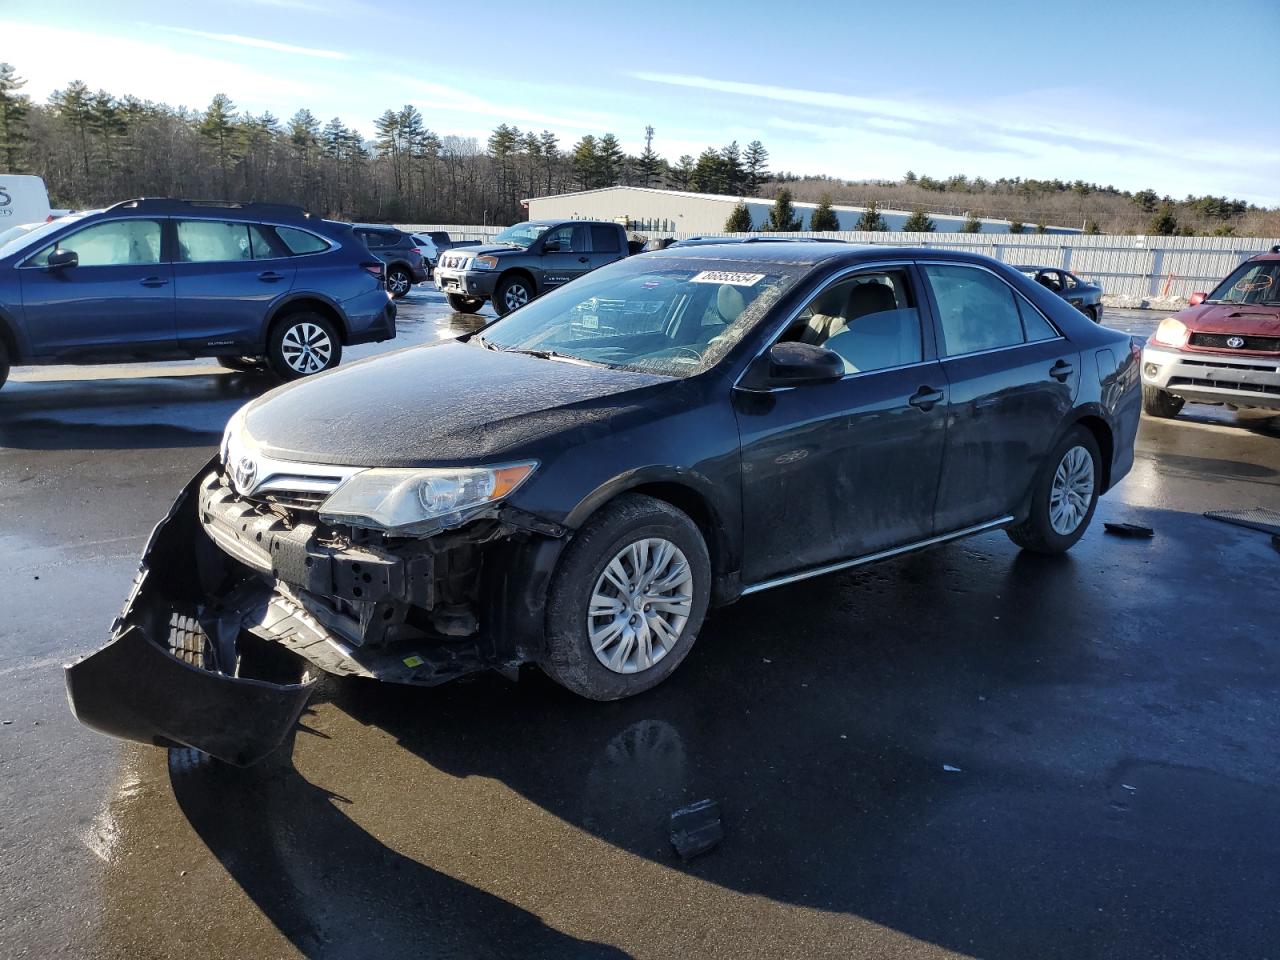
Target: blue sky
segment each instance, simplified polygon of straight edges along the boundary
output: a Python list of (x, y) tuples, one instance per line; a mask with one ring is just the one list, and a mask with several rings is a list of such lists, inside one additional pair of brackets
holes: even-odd
[(382, 110), (414, 102), (434, 131), (484, 137), (499, 121), (558, 132), (565, 147), (584, 133), (614, 132), (631, 151), (639, 151), (646, 123), (656, 127), (655, 147), (669, 159), (734, 140), (763, 140), (775, 169), (858, 178), (897, 178), (906, 172), (1076, 179), (1172, 194), (1224, 194), (1271, 206), (1280, 205), (1280, 125), (1276, 121), (1280, 74), (1280, 0), (1219, 0), (1215, 3), (1131, 0), (1053, 5), (1037, 2), (786, 3), (724, 0), (452, 3), (351, 0), (233, 0), (186, 4), (65, 0), (43, 6), (4, 0), (3, 50), (38, 99), (74, 78), (111, 91), (202, 109), (216, 92), (227, 92), (241, 109), (286, 117), (304, 105), (324, 120), (336, 115), (368, 136)]

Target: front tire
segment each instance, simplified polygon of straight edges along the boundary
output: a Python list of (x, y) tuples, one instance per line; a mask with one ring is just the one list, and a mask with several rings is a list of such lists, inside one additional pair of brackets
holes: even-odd
[(480, 298), (469, 297), (458, 294), (451, 293), (446, 295), (447, 300), (451, 308), (456, 312), (468, 314), (475, 314), (482, 308), (484, 301)]
[(1061, 554), (1070, 549), (1084, 534), (1096, 509), (1102, 474), (1099, 448), (1093, 434), (1082, 425), (1072, 427), (1047, 458), (1034, 483), (1029, 514), (1023, 522), (1006, 531), (1011, 540), (1023, 549), (1040, 554)]
[(662, 501), (636, 494), (624, 494), (605, 506), (580, 529), (566, 549), (551, 583), (546, 622), (547, 645), (539, 665), (552, 679), (579, 695), (596, 700), (615, 700), (645, 692), (665, 680), (690, 652), (706, 613), (710, 595), (711, 568), (706, 544), (697, 526), (685, 513)]
[(1142, 408), (1144, 412), (1151, 416), (1159, 418), (1170, 419), (1177, 417), (1184, 405), (1185, 400), (1157, 387), (1150, 386), (1143, 384), (1142, 389)]
[(397, 266), (391, 268), (387, 273), (386, 281), (388, 290), (394, 299), (403, 299), (412, 289), (412, 277), (407, 269)]
[(291, 380), (323, 372), (337, 366), (341, 360), (342, 346), (333, 324), (323, 316), (312, 312), (298, 312), (288, 316), (276, 324), (269, 338), (267, 360), (273, 372), (282, 379)]
[(500, 318), (533, 300), (535, 296), (532, 284), (527, 278), (519, 275), (513, 275), (501, 279), (495, 288), (493, 300), (495, 310)]

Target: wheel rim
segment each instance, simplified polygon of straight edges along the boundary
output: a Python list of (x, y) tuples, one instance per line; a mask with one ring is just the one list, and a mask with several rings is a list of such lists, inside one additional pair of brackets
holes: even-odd
[(633, 674), (649, 669), (670, 653), (680, 640), (692, 610), (693, 580), (691, 568), (686, 556), (675, 544), (663, 538), (645, 538), (622, 548), (606, 566), (597, 581), (591, 596), (587, 618), (587, 631), (593, 651), (601, 664), (614, 673)]
[(388, 282), (392, 293), (397, 295), (407, 293), (410, 286), (409, 278), (406, 274), (400, 271), (395, 271), (389, 277)]
[(308, 374), (319, 372), (327, 367), (332, 357), (333, 349), (332, 342), (324, 329), (315, 323), (303, 322), (294, 325), (286, 331), (282, 340), (282, 354), (288, 366), (297, 373)]
[(1051, 525), (1055, 532), (1061, 535), (1070, 535), (1077, 530), (1087, 514), (1093, 498), (1094, 488), (1094, 468), (1093, 459), (1088, 450), (1081, 446), (1074, 446), (1065, 453), (1056, 470), (1050, 492), (1049, 515)]
[(528, 303), (529, 299), (529, 294), (527, 289), (523, 284), (515, 283), (507, 287), (503, 297), (504, 303), (509, 310), (514, 310)]

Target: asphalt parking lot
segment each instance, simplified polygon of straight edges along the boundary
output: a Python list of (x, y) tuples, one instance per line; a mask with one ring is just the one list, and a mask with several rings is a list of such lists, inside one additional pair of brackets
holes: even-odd
[[(531, 671), (518, 685), (490, 676), (428, 690), (331, 683), (305, 716), (291, 756), (245, 772), (207, 766), (188, 753), (121, 744), (80, 727), (66, 709), (60, 664), (100, 646), (128, 588), (147, 534), (185, 480), (209, 457), (231, 412), (271, 383), (202, 363), (16, 370), (0, 400), (0, 957), (909, 957), (1280, 957), (1280, 765), (1280, 639), (1274, 624), (1280, 556), (1265, 535), (1203, 518), (1212, 508), (1280, 507), (1280, 418), (1191, 405), (1176, 422), (1142, 420), (1133, 472), (1100, 506), (1091, 531), (1067, 558), (1022, 556), (1001, 532), (754, 596), (714, 616), (682, 669), (651, 694), (611, 705), (581, 701)], [(486, 319), (453, 315), (434, 291), (416, 290), (402, 306), (398, 341), (349, 350), (348, 359), (455, 335)], [(686, 864), (672, 854), (665, 826), (671, 810), (706, 796), (720, 801), (728, 835), (714, 852)], [(1145, 336), (1160, 314), (1108, 310), (1107, 324)], [(1149, 542), (1105, 536), (1102, 520), (1145, 522), (1157, 531)]]

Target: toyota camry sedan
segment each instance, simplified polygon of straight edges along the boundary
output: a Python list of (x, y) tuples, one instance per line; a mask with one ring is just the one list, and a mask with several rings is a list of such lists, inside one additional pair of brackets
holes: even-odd
[[(1130, 470), (1140, 405), (1138, 355), (1127, 336), (1097, 325), (1045, 287), (991, 258), (955, 252), (784, 242), (675, 248), (625, 259), (557, 289), (469, 337), (372, 359), (277, 389), (241, 409), (228, 424), (220, 451), (180, 494), (145, 550), (138, 579), (106, 647), (66, 668), (70, 701), (82, 722), (114, 735), (156, 744), (184, 744), (237, 764), (259, 760), (282, 742), (306, 703), (316, 672), (427, 686), (487, 668), (514, 677), (529, 663), (581, 696), (605, 701), (640, 694), (666, 679), (692, 651), (709, 610), (751, 594), (980, 533), (1002, 529), (1022, 549), (1047, 554), (1066, 552), (1085, 534), (1099, 499)], [(280, 660), (300, 665), (292, 682), (280, 682)]]

